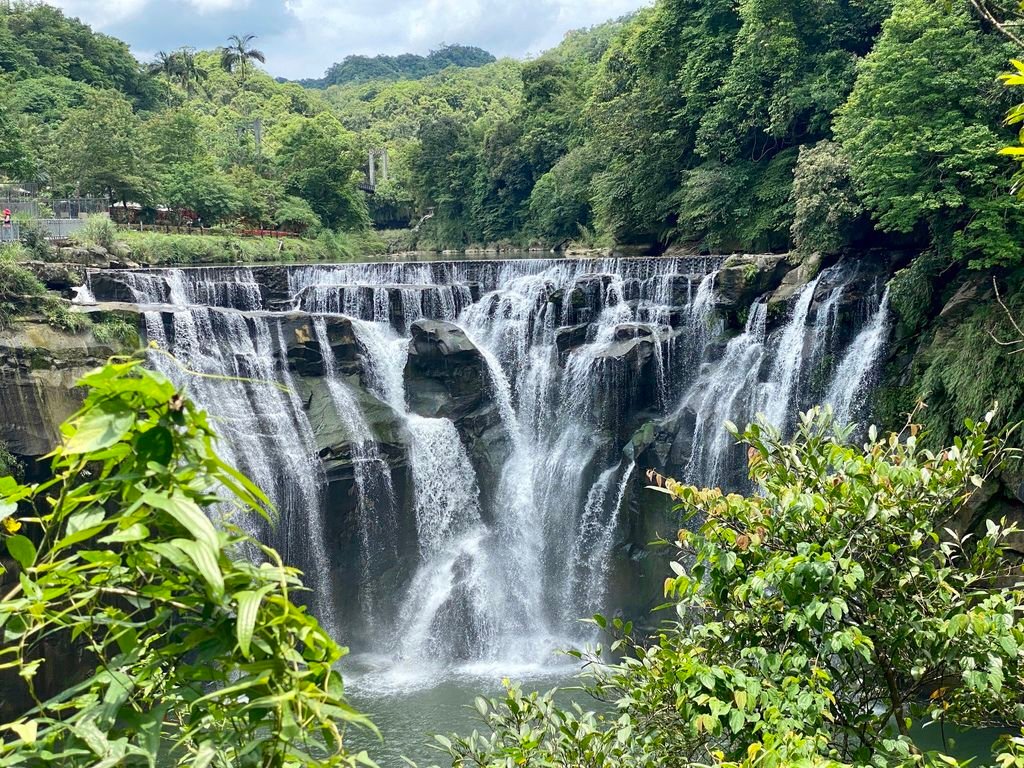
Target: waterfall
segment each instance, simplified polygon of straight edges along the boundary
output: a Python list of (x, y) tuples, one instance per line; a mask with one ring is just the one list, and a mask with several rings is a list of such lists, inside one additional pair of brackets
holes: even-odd
[(498, 616), (488, 571), (488, 549), (481, 545), (486, 533), (481, 520), (477, 482), (464, 446), (454, 424), (449, 419), (430, 419), (408, 414), (408, 424), (411, 434), (410, 459), (415, 489), (415, 514), (422, 562), (407, 593), (397, 635), (399, 654), (408, 659), (485, 658), (491, 650)]
[(408, 355), (408, 342), (383, 324), (361, 321), (351, 321), (361, 347), (369, 389), (403, 419), (409, 434), (409, 458), (414, 490), (414, 506), (420, 562), (403, 599), (393, 650), (403, 659), (432, 659), (481, 657), (492, 651), (500, 609), (490, 589), (488, 551), (483, 545), (486, 534), (480, 515), (478, 482), (456, 426), (450, 419), (421, 417), (407, 410), (403, 373)]
[(832, 407), (837, 425), (844, 426), (858, 418), (869, 390), (869, 384), (888, 337), (889, 313), (889, 289), (887, 285), (877, 309), (867, 324), (856, 337), (836, 371), (834, 379), (825, 398), (825, 403)]
[(357, 399), (349, 388), (337, 375), (335, 356), (330, 343), (326, 322), (321, 316), (313, 320), (314, 332), (321, 352), (324, 368), (324, 376), (333, 405), (347, 435), (351, 449), (354, 482), (356, 487), (359, 528), (361, 570), (366, 588), (360, 591), (363, 614), (372, 633), (376, 628), (378, 593), (376, 565), (399, 556), (392, 536), (397, 524), (395, 509), (395, 496), (390, 467), (381, 455), (371, 429), (363, 415)]
[(714, 486), (722, 484), (729, 478), (732, 439), (722, 426), (728, 420), (743, 422), (752, 416), (757, 395), (757, 381), (765, 355), (767, 310), (765, 302), (757, 302), (750, 310), (743, 333), (729, 341), (723, 356), (707, 375), (703, 375), (681, 404), (680, 409), (689, 409), (696, 415), (691, 440), (692, 450), (683, 475), (688, 482)]
[[(260, 483), (282, 511), (283, 522), (273, 531), (251, 528), (306, 570), (319, 617), (399, 686), (460, 671), (549, 663), (554, 650), (595, 639), (578, 618), (625, 608), (610, 600), (635, 566), (626, 555), (641, 534), (639, 479), (651, 467), (692, 483), (745, 491), (745, 454), (723, 427), (723, 422), (749, 423), (759, 411), (784, 431), (794, 423), (797, 409), (823, 397), (844, 421), (858, 417), (864, 407), (889, 330), (888, 303), (855, 267), (834, 266), (796, 292), (780, 325), (771, 321), (768, 294), (751, 303), (742, 329), (732, 329), (715, 290), (722, 258), (676, 257), (394, 263), (105, 271), (89, 283), (101, 300), (129, 293), (145, 310), (145, 333), (189, 368), (217, 378), (195, 378), (162, 354), (150, 358), (211, 412), (225, 457)], [(420, 347), (410, 356), (414, 326), (421, 345), (425, 321), (459, 337), (459, 350), (428, 363)], [(869, 318), (850, 311), (864, 295), (872, 296)], [(369, 635), (351, 637), (353, 623)]]
[(270, 537), (290, 561), (303, 567), (320, 621), (329, 628), (335, 624), (322, 505), (323, 470), (317, 456), (313, 435), (287, 371), (279, 375), (277, 362), (284, 349), (279, 326), (267, 317), (244, 316), (237, 311), (194, 306), (176, 309), (169, 317), (158, 311), (145, 312), (146, 340), (156, 342), (159, 349), (173, 352), (174, 360), (157, 352), (150, 353), (150, 364), (165, 374), (212, 416), (211, 421), (223, 439), (217, 447), (227, 461), (258, 481), (282, 516), (271, 534), (249, 515), (241, 525), (258, 538)]
[(770, 377), (764, 388), (764, 401), (761, 409), (767, 422), (775, 426), (785, 434), (794, 420), (790, 405), (799, 382), (804, 360), (807, 321), (810, 307), (821, 276), (804, 286), (798, 295), (789, 321), (783, 331), (779, 340)]
[[(608, 609), (604, 603), (613, 545), (623, 503), (636, 467), (635, 462), (630, 461), (623, 471), (617, 466), (604, 471), (588, 492), (580, 524), (572, 544), (570, 555), (572, 578), (566, 583), (566, 593), (563, 598), (571, 608), (582, 607), (584, 618)], [(615, 488), (610, 507), (608, 504), (609, 491)], [(617, 474), (619, 478), (618, 484), (614, 483)]]
[(351, 319), (352, 326), (362, 350), (361, 356), (368, 385), (371, 392), (394, 409), (399, 414), (407, 413), (404, 378), (404, 371), (408, 357), (409, 340), (398, 335), (386, 324)]
[(96, 300), (91, 291), (87, 283), (83, 285), (71, 288), (75, 293), (72, 302), (73, 304), (87, 306), (96, 304)]

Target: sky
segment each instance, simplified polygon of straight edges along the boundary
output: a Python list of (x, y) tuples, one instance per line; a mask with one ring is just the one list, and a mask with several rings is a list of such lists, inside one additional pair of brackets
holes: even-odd
[(351, 54), (395, 54), (407, 52), (423, 54), (446, 43), (479, 46), (498, 56), (522, 58), (537, 54), (557, 44), (567, 31), (612, 19), (648, 4), (650, 0), (415, 0), (102, 0), (47, 0), (100, 31), (127, 41), (138, 58), (148, 60), (159, 50), (173, 50), (184, 45), (207, 49), (222, 44), (229, 34), (257, 34), (256, 46), (267, 55), (266, 70), (275, 76), (297, 78), (321, 76), (329, 65)]

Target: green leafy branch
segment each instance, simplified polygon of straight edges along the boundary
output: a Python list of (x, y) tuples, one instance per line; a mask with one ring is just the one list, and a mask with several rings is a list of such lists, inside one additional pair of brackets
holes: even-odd
[[(276, 551), (251, 539), (232, 522), (234, 514), (272, 515), (271, 503), (254, 484), (218, 457), (208, 418), (161, 374), (145, 369), (137, 359), (114, 361), (81, 379), (89, 391), (82, 409), (62, 427), (63, 442), (51, 453), (53, 480), (31, 487), (0, 477), (0, 549), (11, 557), (17, 577), (0, 602), (0, 679), (11, 694), (0, 705), (0, 766), (153, 766), (169, 762), (198, 768), (373, 765), (365, 753), (352, 755), (344, 747), (349, 726), (373, 727), (344, 700), (341, 678), (334, 667), (345, 652), (291, 596), (303, 588), (299, 572), (285, 565)], [(258, 563), (238, 557), (242, 550), (261, 553)]]

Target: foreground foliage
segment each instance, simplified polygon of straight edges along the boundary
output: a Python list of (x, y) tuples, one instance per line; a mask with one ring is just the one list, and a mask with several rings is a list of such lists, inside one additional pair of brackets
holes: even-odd
[[(626, 635), (612, 647), (626, 656), (610, 667), (593, 655), (592, 693), (613, 705), (608, 715), (560, 710), (551, 698), (510, 687), (504, 701), (477, 701), (490, 733), (439, 740), (456, 766), (553, 765), (621, 766), (720, 765), (957, 765), (956, 759), (918, 748), (919, 726), (937, 728), (940, 723), (1020, 729), (1024, 723), (1024, 600), (1020, 565), (1002, 550), (1017, 528), (990, 520), (982, 531), (967, 535), (958, 521), (1009, 455), (1002, 438), (991, 435), (991, 414), (945, 451), (922, 450), (917, 427), (878, 440), (873, 433), (863, 450), (843, 444), (827, 412), (806, 415), (794, 440), (786, 444), (772, 429), (753, 425), (738, 437), (749, 445), (750, 473), (761, 493), (748, 497), (685, 486), (653, 475), (657, 489), (670, 495), (694, 528), (678, 532), (678, 556), (664, 589), (677, 615), (650, 644), (629, 637), (629, 627), (614, 623)], [(1002, 744), (1002, 765), (1021, 764), (1021, 740)]]
[(0, 604), (0, 711), (11, 721), (0, 724), (0, 766), (119, 766), (171, 764), (190, 766), (335, 766), (369, 762), (363, 754), (352, 756), (343, 748), (346, 725), (367, 722), (344, 702), (341, 677), (332, 668), (344, 652), (293, 597), (303, 588), (298, 573), (236, 526), (235, 515), (265, 513), (268, 502), (259, 490), (218, 457), (207, 415), (182, 396), (168, 379), (133, 360), (112, 363), (87, 375), (80, 383), (90, 389), (83, 408), (63, 426), (64, 442), (52, 453), (54, 479), (39, 486), (21, 486), (11, 477), (0, 478), (0, 561), (9, 568)]

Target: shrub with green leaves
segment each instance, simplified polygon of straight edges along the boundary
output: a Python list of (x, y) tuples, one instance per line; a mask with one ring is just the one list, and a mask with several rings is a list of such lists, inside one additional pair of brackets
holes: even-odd
[(0, 261), (0, 299), (17, 300), (26, 300), (40, 296), (45, 292), (45, 288), (32, 271), (16, 263), (4, 261)]
[[(0, 766), (147, 766), (162, 765), (272, 768), (369, 764), (366, 754), (350, 755), (343, 745), (347, 726), (368, 723), (343, 700), (341, 677), (333, 668), (344, 652), (293, 597), (302, 587), (299, 575), (272, 550), (251, 539), (238, 527), (240, 514), (269, 514), (267, 497), (217, 455), (208, 416), (182, 395), (168, 379), (133, 360), (113, 361), (80, 381), (89, 391), (82, 409), (62, 425), (63, 441), (52, 453), (52, 481), (25, 487), (9, 477), (0, 478), (0, 558), (17, 569), (0, 594), (0, 679), (8, 684), (0, 709), (11, 719), (0, 724)], [(11, 680), (23, 682), (27, 697), (10, 696)], [(79, 668), (68, 667), (68, 647), (83, 659)], [(262, 553), (258, 563), (239, 556), (250, 549)], [(58, 690), (44, 690), (42, 680), (61, 682)]]
[(73, 311), (67, 301), (56, 295), (46, 295), (39, 303), (40, 309), (48, 324), (57, 329), (70, 333), (77, 333), (91, 326), (92, 322), (88, 315)]
[(74, 239), (83, 244), (99, 246), (109, 251), (113, 250), (118, 238), (118, 232), (116, 224), (107, 216), (102, 215), (89, 216), (85, 224), (76, 234)]
[(19, 477), (23, 470), (21, 463), (10, 451), (6, 443), (0, 440), (0, 477), (5, 476), (12, 476)]
[(31, 258), (31, 252), (20, 242), (9, 242), (0, 245), (0, 263), (14, 263), (27, 260)]
[(12, 261), (0, 260), (0, 329), (8, 327), (18, 315), (31, 310), (40, 298), (45, 295), (45, 287), (36, 277), (32, 271)]
[(93, 325), (93, 334), (96, 340), (104, 344), (117, 344), (129, 348), (139, 348), (140, 344), (139, 332), (136, 325), (122, 317), (112, 315)]
[[(614, 628), (623, 634), (611, 650), (626, 654), (620, 663), (607, 665), (598, 653), (590, 657), (593, 694), (615, 706), (609, 715), (560, 710), (549, 697), (525, 696), (512, 687), (503, 701), (477, 701), (490, 732), (439, 740), (457, 766), (580, 765), (624, 768), (708, 764), (762, 766), (900, 765), (959, 765), (954, 758), (920, 750), (910, 726), (934, 723), (1019, 729), (1024, 725), (1024, 598), (1020, 564), (1003, 551), (1016, 528), (993, 519), (977, 532), (961, 531), (957, 523), (1012, 453), (991, 430), (992, 413), (943, 451), (923, 450), (918, 426), (880, 439), (873, 429), (863, 449), (847, 445), (826, 411), (805, 414), (793, 442), (785, 443), (774, 429), (755, 425), (733, 435), (747, 444), (751, 476), (760, 493), (749, 497), (684, 486), (651, 473), (654, 488), (672, 497), (693, 528), (678, 531), (677, 552), (664, 592), (677, 616), (651, 641), (634, 639), (618, 619)], [(1019, 742), (1005, 744), (1007, 766), (1022, 754)]]
[(47, 238), (47, 231), (39, 222), (32, 220), (25, 220), (20, 222), (19, 227), (21, 242), (31, 254), (32, 258), (44, 261), (50, 261), (54, 255)]

